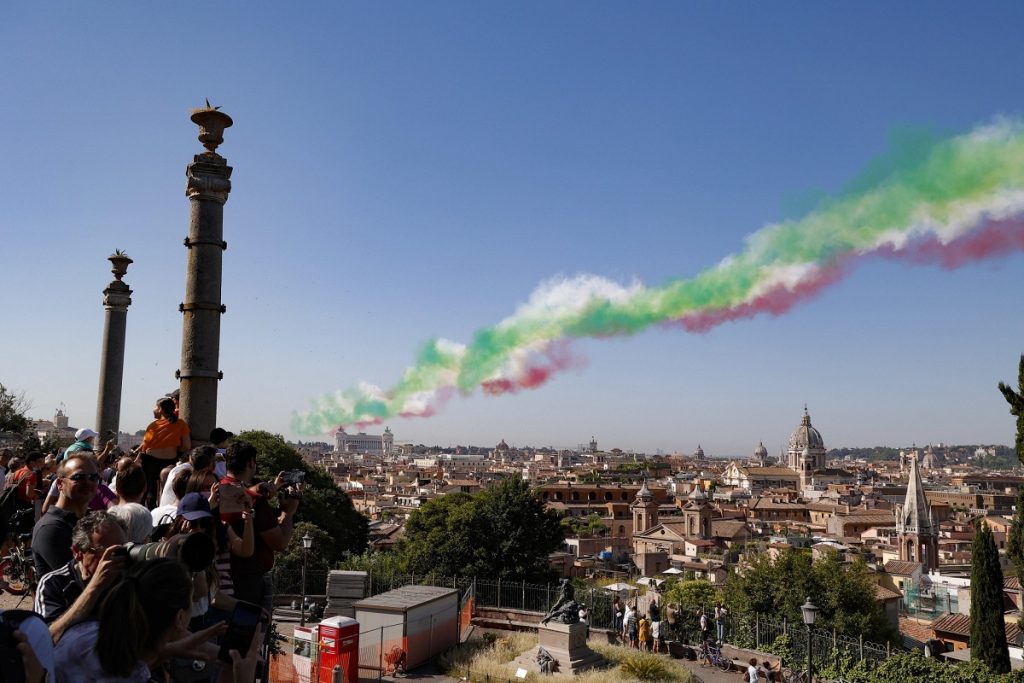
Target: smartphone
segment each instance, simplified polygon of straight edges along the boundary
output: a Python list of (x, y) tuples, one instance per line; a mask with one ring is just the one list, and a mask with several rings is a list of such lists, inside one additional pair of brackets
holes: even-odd
[(284, 481), (288, 484), (295, 484), (303, 482), (305, 477), (305, 472), (301, 470), (292, 470), (285, 473), (284, 477)]
[(220, 499), (219, 508), (221, 514), (232, 514), (242, 512), (245, 508), (245, 498), (249, 495), (241, 486), (232, 484), (222, 484), (219, 488), (219, 495)]
[(4, 680), (10, 683), (25, 683), (25, 676), (24, 665), (21, 653), (17, 648), (18, 641), (14, 637), (14, 631), (18, 630), (25, 619), (38, 616), (34, 612), (26, 610), (5, 610), (0, 615), (0, 672), (4, 673)]
[(249, 647), (262, 616), (262, 610), (258, 605), (242, 601), (238, 601), (233, 611), (228, 628), (223, 637), (221, 646), (217, 658), (226, 663), (231, 663), (229, 652), (235, 649), (243, 659), (248, 651)]

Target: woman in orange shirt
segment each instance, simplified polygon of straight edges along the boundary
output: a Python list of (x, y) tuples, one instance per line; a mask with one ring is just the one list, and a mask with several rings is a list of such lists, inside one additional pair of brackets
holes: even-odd
[(171, 398), (162, 398), (157, 402), (153, 412), (156, 419), (147, 428), (140, 449), (142, 451), (141, 464), (146, 475), (147, 487), (146, 499), (149, 507), (153, 507), (152, 503), (159, 492), (158, 481), (161, 470), (166, 466), (176, 462), (180, 453), (184, 453), (191, 449), (190, 431), (188, 425), (175, 414), (175, 404)]

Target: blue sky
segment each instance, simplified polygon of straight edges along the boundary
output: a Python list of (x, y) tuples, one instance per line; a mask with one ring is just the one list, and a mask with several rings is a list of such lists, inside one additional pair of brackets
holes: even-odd
[[(890, 133), (909, 127), (956, 133), (1000, 115), (1022, 116), (1021, 3), (773, 3), (443, 3), (6, 4), (0, 11), (1, 107), (5, 318), (0, 328), (0, 383), (27, 392), (39, 417), (64, 402), (75, 425), (89, 424), (94, 416), (108, 253), (122, 247), (133, 257), (122, 429), (144, 427), (154, 398), (172, 388), (179, 359), (188, 203), (183, 193), (185, 165), (201, 150), (187, 112), (208, 97), (236, 120), (220, 150), (235, 169), (227, 206), (220, 423), (230, 429), (258, 426), (287, 434), (291, 414), (315, 396), (366, 380), (385, 386), (395, 382), (421, 342), (434, 335), (460, 340), (508, 315), (544, 279), (583, 272), (652, 284), (695, 273), (741, 247), (743, 237), (769, 222), (798, 215), (823, 194), (835, 193), (884, 148)], [(596, 435), (603, 447), (692, 451), (699, 441), (711, 455), (748, 454), (761, 439), (775, 453), (798, 421), (805, 401), (828, 446), (952, 442), (1012, 443), (1014, 425), (994, 384), (1015, 378), (1024, 326), (1018, 292), (1024, 257), (1016, 255), (954, 271), (874, 262), (786, 316), (728, 324), (701, 336), (659, 329), (633, 338), (581, 342), (589, 366), (534, 391), (507, 397), (455, 399), (438, 418), (390, 422), (399, 442), (574, 445)]]

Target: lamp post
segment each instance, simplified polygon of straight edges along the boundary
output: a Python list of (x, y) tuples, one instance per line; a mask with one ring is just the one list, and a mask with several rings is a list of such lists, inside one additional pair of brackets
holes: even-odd
[(813, 683), (812, 638), (812, 630), (818, 609), (811, 601), (809, 595), (805, 603), (801, 607), (803, 620), (807, 628), (807, 677), (808, 683)]
[(301, 539), (303, 547), (302, 561), (301, 584), (300, 621), (300, 626), (305, 626), (306, 606), (306, 558), (307, 552), (312, 546), (313, 539), (307, 530)]

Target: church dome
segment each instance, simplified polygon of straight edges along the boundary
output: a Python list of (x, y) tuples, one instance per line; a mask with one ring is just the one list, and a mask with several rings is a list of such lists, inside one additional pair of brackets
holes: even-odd
[(701, 502), (707, 500), (707, 496), (703, 491), (701, 487), (699, 482), (697, 482), (694, 487), (691, 491), (688, 496), (688, 500), (696, 502)]
[(705, 454), (700, 444), (698, 444), (698, 447), (694, 454), (695, 458), (699, 459), (703, 459), (705, 458)]
[(754, 453), (754, 457), (759, 460), (766, 459), (768, 454), (767, 450), (763, 444), (763, 442), (759, 442), (759, 446), (755, 449)]
[(810, 417), (806, 407), (800, 424), (792, 434), (789, 443), (789, 451), (800, 453), (806, 448), (813, 449), (824, 449), (824, 444), (823, 439), (819, 431), (811, 425)]
[(637, 500), (647, 501), (651, 501), (654, 497), (648, 487), (646, 478), (644, 478), (642, 485), (636, 496)]

